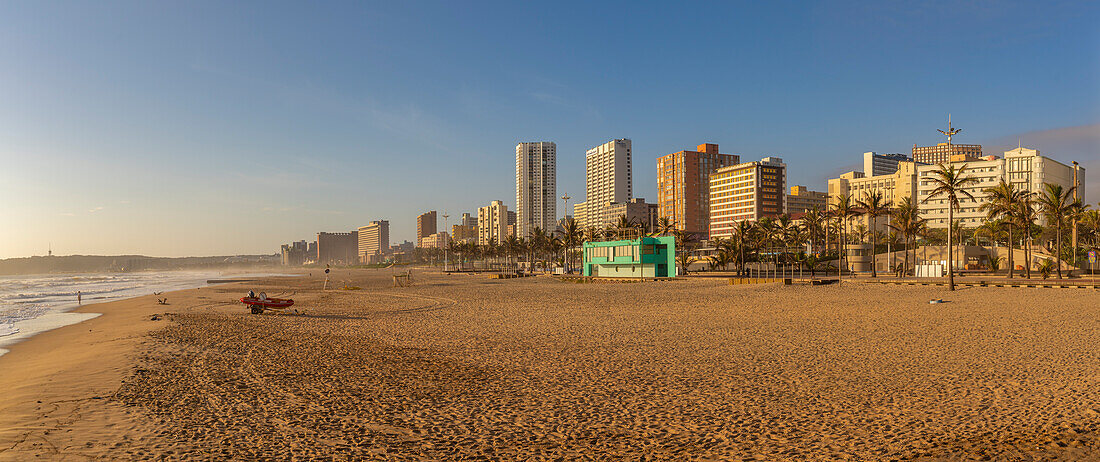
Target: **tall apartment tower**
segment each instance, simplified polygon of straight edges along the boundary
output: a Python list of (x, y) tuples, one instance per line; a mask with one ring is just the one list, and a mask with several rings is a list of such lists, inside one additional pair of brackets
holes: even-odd
[(416, 221), (417, 227), (417, 246), (421, 247), (423, 238), (427, 237), (437, 232), (437, 211), (429, 211), (418, 216)]
[(360, 263), (372, 263), (371, 258), (377, 258), (390, 250), (389, 237), (389, 222), (385, 220), (371, 221), (368, 225), (358, 228), (358, 257)]
[(718, 169), (710, 176), (709, 185), (710, 200), (709, 233), (710, 239), (731, 237), (735, 223), (742, 221), (756, 221), (764, 217), (776, 217), (786, 212), (785, 190), (786, 186), (786, 164), (778, 157), (766, 157), (759, 161), (743, 163)]
[(718, 153), (718, 144), (700, 144), (695, 151), (681, 151), (657, 158), (658, 216), (670, 218), (678, 229), (701, 236), (706, 236), (709, 231), (709, 175), (720, 168), (738, 164), (740, 159), (738, 155)]
[(556, 144), (552, 142), (523, 142), (516, 145), (516, 229), (518, 237), (527, 237), (533, 228), (538, 227), (544, 230), (552, 231), (556, 226), (556, 202)]
[(479, 245), (486, 245), (492, 242), (501, 243), (507, 237), (508, 218), (509, 212), (506, 206), (500, 201), (492, 201), (489, 206), (478, 208), (478, 220), (477, 225), (478, 239), (477, 241)]
[(574, 206), (574, 216), (581, 228), (596, 225), (589, 217), (601, 216), (609, 203), (626, 203), (632, 199), (632, 143), (630, 139), (615, 139), (586, 151), (586, 200)]

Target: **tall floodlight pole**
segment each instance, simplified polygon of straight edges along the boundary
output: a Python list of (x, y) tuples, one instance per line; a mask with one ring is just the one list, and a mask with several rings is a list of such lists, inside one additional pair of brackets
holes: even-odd
[(947, 144), (951, 145), (953, 136), (961, 132), (961, 129), (953, 128), (951, 121), (951, 116), (949, 113), (949, 122), (947, 131), (941, 129), (937, 129), (940, 133), (945, 135), (947, 138)]
[[(445, 255), (444, 268), (443, 270), (446, 274), (448, 266), (448, 248), (449, 246), (447, 242), (444, 242), (444, 251)], [(443, 226), (444, 230), (444, 234), (446, 232), (449, 215), (444, 211), (443, 216), (444, 220), (444, 224)]]

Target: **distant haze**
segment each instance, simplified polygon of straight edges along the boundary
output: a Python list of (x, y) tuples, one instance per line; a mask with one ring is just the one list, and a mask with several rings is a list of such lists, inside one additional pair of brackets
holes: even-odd
[(983, 144), (994, 155), (1021, 142), (1065, 163), (1078, 159), (1088, 170), (1088, 202), (1100, 202), (1100, 8), (1095, 3), (949, 2), (744, 3), (506, 2), (492, 5), (441, 2), (310, 3), (8, 2), (0, 5), (0, 258), (45, 254), (51, 244), (55, 254), (139, 254), (159, 256), (271, 254), (284, 242), (315, 239), (317, 231), (345, 232), (380, 218), (391, 222), (391, 241), (413, 240), (416, 215), (430, 209), (451, 214), (449, 223), (496, 198), (514, 208), (514, 147), (521, 141), (556, 141), (558, 152), (558, 192), (584, 200), (584, 150), (615, 138), (633, 139), (635, 196), (655, 200), (655, 157), (710, 142), (747, 160), (779, 155), (789, 166), (790, 183), (824, 191), (827, 177), (859, 164), (863, 151), (909, 153), (912, 146), (939, 143), (948, 113), (963, 131), (954, 141)]

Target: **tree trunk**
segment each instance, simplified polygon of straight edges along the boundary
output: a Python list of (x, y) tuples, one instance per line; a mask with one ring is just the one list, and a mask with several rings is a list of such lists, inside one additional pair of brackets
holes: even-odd
[(872, 278), (877, 278), (877, 271), (876, 250), (875, 246), (876, 242), (875, 230), (877, 223), (877, 216), (871, 216), (871, 241), (872, 247), (871, 254), (872, 258), (871, 265), (871, 273)]
[(1008, 245), (1009, 249), (1008, 256), (1008, 264), (1009, 268), (1008, 273), (1008, 278), (1011, 279), (1013, 278), (1013, 274), (1014, 268), (1013, 261), (1014, 247), (1012, 237), (1012, 227), (1010, 224), (1008, 227)]
[(1056, 228), (1056, 247), (1055, 252), (1057, 267), (1057, 278), (1062, 280), (1061, 258), (1062, 244), (1061, 237), (1061, 221), (1060, 219)]
[(952, 236), (951, 227), (953, 223), (953, 207), (948, 203), (948, 234), (947, 238), (948, 268), (947, 270), (948, 274), (949, 291), (955, 291), (954, 281), (953, 264), (954, 263), (953, 259)]

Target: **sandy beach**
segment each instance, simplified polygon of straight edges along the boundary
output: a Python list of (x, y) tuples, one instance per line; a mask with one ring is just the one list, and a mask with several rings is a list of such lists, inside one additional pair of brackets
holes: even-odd
[[(571, 284), (544, 276), (513, 281), (416, 271), (414, 288), (392, 288), (389, 270), (336, 270), (331, 286), (359, 286), (361, 290), (321, 290), (321, 277), (275, 278), (169, 293), (170, 306), (157, 305), (153, 296), (81, 308), (104, 315), (15, 344), (0, 360), (0, 460), (55, 459), (224, 459), (533, 460), (556, 459), (791, 460), (1090, 459), (1100, 454), (1100, 290), (973, 287), (950, 293), (941, 287), (871, 285), (852, 282), (831, 286), (727, 285), (723, 278), (616, 284)], [(293, 296), (302, 315), (252, 315), (236, 301), (249, 287), (272, 296)], [(929, 305), (929, 298), (944, 298), (948, 303)]]

